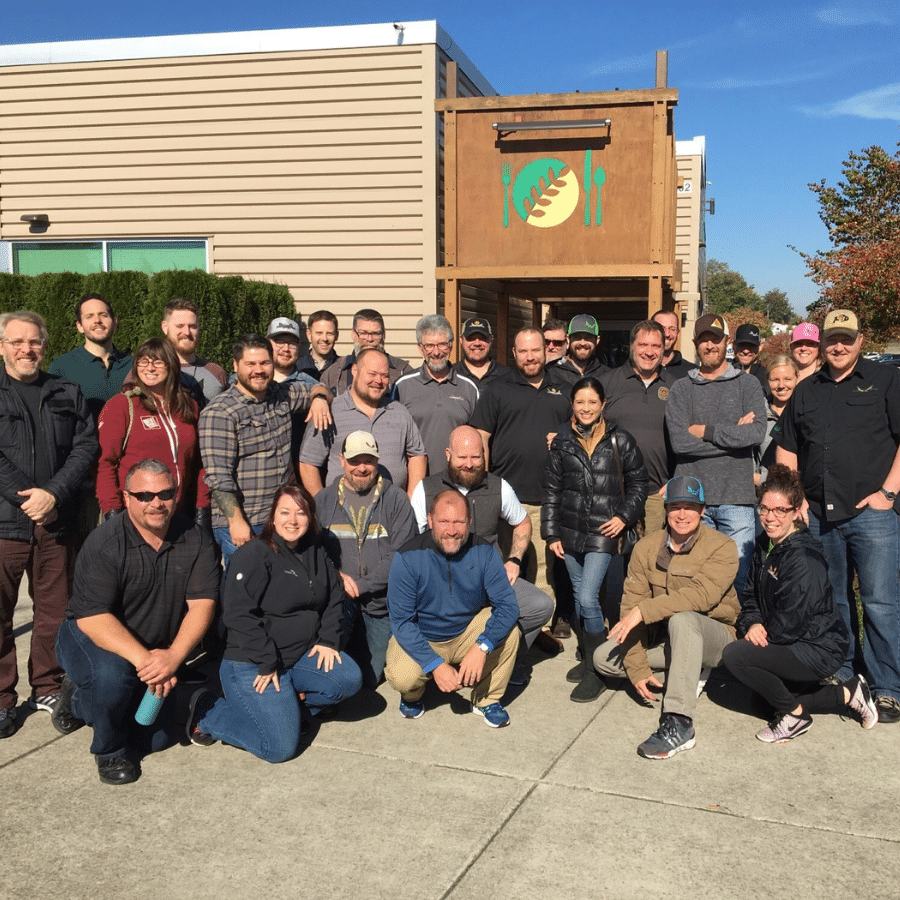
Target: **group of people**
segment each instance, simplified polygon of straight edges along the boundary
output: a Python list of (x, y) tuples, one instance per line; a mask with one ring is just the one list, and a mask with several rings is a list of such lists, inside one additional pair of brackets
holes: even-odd
[[(559, 653), (567, 627), (577, 635), (578, 663), (567, 673), (573, 702), (593, 702), (615, 678), (626, 678), (645, 703), (662, 697), (659, 726), (637, 752), (662, 759), (695, 745), (693, 714), (706, 669), (723, 664), (770, 703), (775, 716), (757, 737), (779, 743), (809, 730), (812, 710), (848, 706), (865, 727), (900, 720), (900, 538), (893, 504), (900, 486), (900, 386), (896, 370), (860, 358), (862, 338), (853, 312), (830, 312), (821, 331), (804, 322), (792, 333), (792, 353), (762, 367), (756, 326), (737, 328), (734, 364), (726, 358), (727, 327), (721, 316), (703, 315), (694, 326), (695, 366), (677, 351), (679, 320), (662, 311), (632, 328), (628, 360), (612, 370), (598, 360), (599, 324), (590, 314), (517, 332), (509, 368), (493, 360), (493, 329), (481, 316), (465, 321), (453, 365), (454, 330), (442, 315), (423, 316), (416, 328), (420, 367), (386, 353), (384, 320), (376, 310), (362, 309), (352, 319), (353, 352), (337, 357), (337, 317), (320, 310), (302, 324), (283, 316), (233, 343), (233, 376), (196, 354), (200, 323), (197, 305), (180, 297), (166, 307), (159, 337), (146, 341), (131, 358), (115, 348), (113, 306), (99, 295), (87, 295), (75, 309), (84, 344), (42, 369), (48, 334), (41, 316), (25, 311), (0, 315), (0, 486), (0, 550), (3, 554), (0, 738), (16, 732), (17, 670), (11, 619), (22, 575), (27, 571), (35, 609), (29, 670), (34, 708), (47, 710), (62, 734), (90, 724), (100, 780), (123, 785), (138, 777), (132, 753), (159, 749), (172, 736), (171, 698), (150, 726), (133, 718), (145, 692), (164, 702), (199, 652), (219, 659), (220, 693), (202, 687), (191, 696), (186, 735), (197, 745), (226, 741), (273, 763), (291, 758), (312, 718), (330, 715), (342, 700), (385, 679), (399, 695), (401, 716), (419, 719), (429, 679), (444, 693), (471, 688), (472, 711), (494, 728), (510, 723), (502, 700), (509, 684), (528, 682), (527, 648)], [(860, 643), (852, 588), (858, 576), (865, 639)], [(628, 571), (620, 592), (611, 582), (614, 562)], [(310, 352), (300, 356), (304, 325)], [(868, 456), (849, 455), (863, 441)]]

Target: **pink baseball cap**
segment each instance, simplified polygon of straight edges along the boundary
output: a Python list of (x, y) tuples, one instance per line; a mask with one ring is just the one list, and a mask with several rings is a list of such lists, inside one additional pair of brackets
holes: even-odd
[(790, 343), (792, 344), (799, 341), (807, 340), (819, 343), (820, 339), (819, 328), (815, 325), (808, 322), (802, 322), (796, 326), (793, 330)]

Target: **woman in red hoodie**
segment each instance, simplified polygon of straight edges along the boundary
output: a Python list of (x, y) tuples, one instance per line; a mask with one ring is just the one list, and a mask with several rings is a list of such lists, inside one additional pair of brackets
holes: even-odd
[(198, 407), (180, 383), (181, 368), (177, 355), (167, 339), (154, 338), (145, 342), (135, 354), (133, 368), (135, 384), (109, 400), (102, 409), (98, 422), (101, 449), (97, 481), (97, 499), (105, 517), (123, 507), (121, 487), (131, 466), (144, 459), (155, 458), (169, 467), (175, 479), (178, 492), (176, 506), (178, 512), (193, 517), (197, 509), (208, 510), (210, 503), (209, 492), (204, 480), (197, 431)]

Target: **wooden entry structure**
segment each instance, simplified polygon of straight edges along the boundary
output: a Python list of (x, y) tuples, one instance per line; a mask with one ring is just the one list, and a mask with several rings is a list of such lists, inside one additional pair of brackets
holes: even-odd
[(444, 311), (458, 335), (466, 285), (496, 297), (497, 351), (502, 360), (507, 349), (510, 297), (532, 302), (532, 322), (540, 323), (540, 304), (639, 302), (640, 319), (660, 309), (674, 309), (674, 292), (680, 289), (681, 267), (675, 256), (676, 163), (673, 111), (678, 99), (677, 90), (665, 87), (643, 90), (518, 96), (456, 97), (454, 64), (447, 71), (447, 97), (434, 103), (444, 123), (443, 255), (435, 275), (444, 282)]

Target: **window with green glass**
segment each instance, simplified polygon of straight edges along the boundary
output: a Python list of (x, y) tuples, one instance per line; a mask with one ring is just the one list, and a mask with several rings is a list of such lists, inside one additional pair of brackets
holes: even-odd
[(71, 272), (86, 274), (103, 271), (103, 243), (40, 243), (19, 243), (13, 246), (13, 271), (18, 274), (33, 275), (49, 272)]
[(151, 275), (160, 271), (176, 269), (182, 270), (201, 269), (205, 271), (207, 267), (206, 252), (206, 241), (107, 242), (107, 266), (109, 271), (141, 271)]
[(17, 274), (34, 275), (49, 272), (73, 272), (84, 274), (105, 271), (141, 271), (149, 275), (165, 270), (178, 269), (182, 270), (199, 269), (207, 271), (207, 241), (203, 239), (174, 239), (170, 240), (133, 240), (74, 242), (13, 242), (11, 255), (12, 271)]

